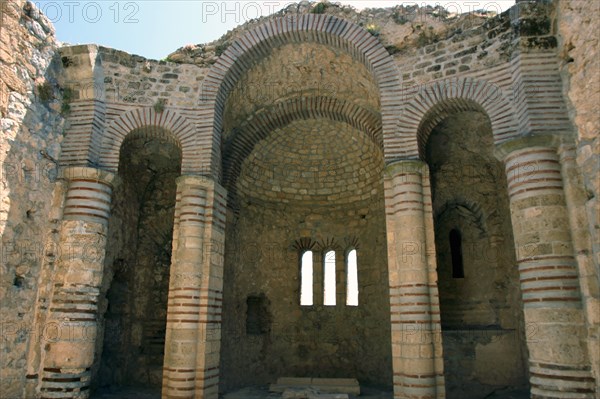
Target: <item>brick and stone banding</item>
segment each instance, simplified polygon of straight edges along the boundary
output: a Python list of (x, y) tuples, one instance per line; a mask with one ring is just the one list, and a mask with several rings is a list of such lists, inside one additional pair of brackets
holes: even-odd
[(495, 142), (500, 143), (517, 134), (513, 105), (507, 100), (503, 91), (497, 86), (485, 80), (470, 78), (455, 78), (440, 80), (420, 88), (414, 95), (411, 101), (404, 106), (398, 121), (397, 129), (394, 138), (386, 141), (386, 159), (409, 158), (417, 158), (424, 153), (424, 148), (431, 130), (440, 122), (453, 113), (469, 110), (480, 110), (487, 114), (491, 120)]
[(173, 252), (168, 303), (166, 340), (165, 347), (165, 365), (163, 369), (163, 397), (174, 398), (211, 397), (218, 392), (218, 371), (222, 293), (222, 266), (225, 195), (209, 178), (197, 176), (183, 176), (178, 179), (174, 229)]
[(90, 394), (91, 374), (98, 328), (97, 324), (98, 300), (103, 274), (107, 229), (112, 187), (113, 174), (96, 169), (83, 167), (68, 167), (63, 172), (63, 176), (68, 182), (63, 220), (61, 224), (60, 255), (58, 262), (58, 270), (54, 275), (52, 296), (50, 302), (47, 326), (53, 326), (53, 336), (48, 342), (42, 355), (42, 370), (39, 389), (42, 398), (88, 398)]
[(239, 175), (242, 163), (252, 151), (256, 143), (265, 138), (274, 130), (282, 128), (299, 119), (313, 119), (324, 118), (344, 122), (355, 128), (364, 132), (373, 140), (376, 145), (383, 147), (381, 132), (381, 121), (378, 115), (366, 109), (360, 107), (348, 101), (324, 97), (296, 98), (290, 101), (280, 103), (245, 122), (233, 132), (224, 146), (223, 168), (223, 181), (225, 186), (229, 187), (231, 182), (235, 181)]
[(431, 218), (431, 198), (429, 192), (427, 166), (420, 161), (398, 161), (387, 166), (384, 173), (386, 220), (388, 240), (388, 257), (392, 336), (392, 350), (394, 374), (394, 397), (427, 398), (441, 398), (445, 397), (441, 351), (439, 304), (437, 296), (437, 277), (434, 260), (430, 259), (432, 242), (426, 231), (432, 225), (426, 220)]
[(159, 113), (150, 107), (126, 112), (108, 126), (104, 135), (100, 152), (100, 165), (108, 170), (116, 171), (118, 166), (120, 148), (125, 138), (132, 132), (143, 130), (150, 136), (161, 136), (166, 131), (173, 135), (182, 151), (182, 173), (198, 173), (199, 156), (201, 152), (198, 147), (198, 142), (195, 137), (196, 129), (192, 123), (176, 111), (168, 110)]
[(97, 179), (96, 176), (80, 176), (70, 179), (66, 200), (65, 207), (63, 215), (65, 220), (88, 220), (94, 222), (107, 223), (110, 212), (110, 206), (112, 189), (111, 185)]
[[(348, 51), (356, 59), (362, 61), (375, 77), (381, 92), (381, 103), (382, 127), (384, 137), (393, 135), (395, 131), (396, 116), (399, 110), (399, 102), (401, 88), (396, 65), (380, 42), (372, 35), (361, 27), (335, 16), (315, 14), (304, 14), (296, 17), (286, 18), (275, 18), (249, 31), (231, 45), (216, 62), (204, 80), (201, 92), (200, 103), (207, 106), (215, 123), (201, 132), (202, 135), (210, 134), (218, 137), (221, 131), (223, 110), (227, 98), (237, 79), (252, 66), (252, 60), (268, 53), (268, 48), (277, 47), (285, 43), (296, 43), (310, 41), (325, 44)], [(220, 163), (221, 147), (216, 147), (212, 153), (218, 157), (215, 162)]]
[[(303, 93), (317, 68), (333, 65), (355, 81), (365, 81), (370, 101), (350, 91), (335, 93), (335, 110), (314, 103), (288, 119), (297, 119), (274, 132), (279, 138), (297, 128), (294, 123), (314, 124), (307, 116), (316, 115), (323, 126), (344, 121), (344, 137), (358, 138), (371, 165), (379, 164), (381, 154), (360, 136), (349, 134), (346, 126), (381, 140), (387, 163), (402, 159), (422, 159), (430, 136), (451, 118), (471, 112), (483, 113), (491, 122), (494, 140), (507, 160), (508, 190), (502, 189), (502, 198), (510, 190), (513, 226), (492, 233), (495, 215), (462, 198), (448, 201), (449, 206), (464, 207), (464, 215), (496, 244), (515, 233), (519, 276), (498, 273), (499, 282), (521, 287), (522, 300), (511, 298), (525, 309), (529, 353), (520, 354), (523, 363), (529, 362), (533, 398), (588, 398), (598, 394), (599, 365), (599, 301), (598, 136), (598, 44), (597, 2), (563, 0), (554, 2), (518, 2), (509, 12), (493, 17), (451, 18), (424, 10), (425, 21), (397, 20), (403, 8), (357, 13), (331, 3), (323, 15), (309, 13), (314, 5), (302, 3), (237, 28), (214, 43), (177, 51), (169, 61), (154, 61), (97, 45), (57, 46), (51, 22), (29, 2), (15, 0), (3, 6), (0, 54), (0, 113), (5, 140), (0, 145), (0, 162), (3, 173), (0, 223), (3, 251), (20, 245), (44, 249), (42, 257), (22, 261), (12, 254), (2, 266), (2, 324), (10, 329), (2, 343), (3, 363), (0, 392), (17, 397), (86, 397), (95, 380), (102, 381), (88, 341), (38, 341), (35, 334), (19, 334), (57, 321), (75, 323), (73, 329), (102, 333), (102, 314), (108, 305), (98, 281), (102, 266), (96, 250), (102, 247), (111, 208), (110, 178), (73, 174), (53, 179), (53, 166), (91, 166), (116, 173), (122, 144), (129, 138), (167, 138), (184, 152), (183, 175), (210, 175), (219, 194), (221, 216), (210, 220), (213, 237), (220, 241), (220, 228), (234, 225), (224, 221), (226, 186), (230, 200), (239, 196), (270, 213), (279, 204), (285, 207), (336, 204), (331, 214), (351, 219), (360, 207), (373, 212), (374, 197), (384, 199), (375, 181), (381, 177), (383, 168), (365, 169), (357, 183), (345, 174), (362, 161), (344, 163), (340, 181), (350, 187), (308, 185), (290, 176), (287, 192), (271, 190), (277, 186), (252, 165), (231, 166), (239, 159), (269, 153), (259, 145), (270, 138), (255, 132), (288, 112), (281, 103), (245, 104), (232, 100), (245, 77), (265, 71), (259, 79), (276, 80), (286, 75), (268, 67), (274, 52), (287, 55), (312, 46), (321, 56), (332, 49), (357, 63), (338, 57), (320, 57), (301, 78)], [(164, 368), (167, 372), (182, 373), (182, 381), (192, 381), (198, 397), (216, 396), (217, 384), (226, 390), (234, 380), (223, 383), (219, 353), (222, 255), (213, 255), (208, 288), (203, 286), (199, 300), (197, 361), (189, 368)], [(392, 283), (392, 301), (413, 297), (406, 310), (394, 305), (394, 321), (436, 326), (439, 311), (436, 279)], [(419, 234), (428, 253), (421, 262), (430, 271), (435, 270), (434, 237), (428, 179), (422, 177), (424, 232)], [(403, 372), (398, 395), (422, 397), (416, 373)], [(384, 381), (391, 366), (374, 364), (368, 355), (358, 371), (380, 375)], [(519, 136), (557, 135), (551, 142), (533, 140), (526, 146), (511, 145)], [(378, 259), (385, 250), (374, 243), (362, 247), (359, 255)], [(365, 330), (364, 341), (388, 342), (385, 331)], [(307, 220), (289, 243), (308, 233), (322, 233)], [(294, 105), (317, 98), (293, 93), (284, 100)], [(74, 90), (69, 112), (62, 112), (61, 107), (66, 89)], [(390, 217), (414, 211), (419, 202), (408, 202)], [(377, 37), (360, 27), (378, 23), (382, 33)], [(44, 83), (49, 83), (51, 99), (37, 98)], [(51, 178), (27, 180), (41, 167)], [(434, 359), (441, 360), (441, 343), (433, 340)], [(168, 104), (163, 112), (154, 111), (153, 106), (159, 98)], [(442, 368), (434, 366), (439, 387), (443, 386)], [(81, 368), (65, 365), (71, 352)], [(415, 298), (428, 293), (430, 308)], [(273, 214), (285, 221), (290, 208)], [(269, 110), (268, 122), (252, 127)], [(469, 309), (468, 318), (479, 317), (480, 309)], [(378, 272), (387, 285), (388, 276), (384, 266)], [(315, 252), (315, 271), (321, 266), (320, 254)], [(381, 302), (373, 313), (388, 313)], [(174, 234), (173, 248), (178, 248), (178, 233)], [(345, 232), (332, 233), (343, 242)], [(105, 270), (107, 285), (113, 276)], [(390, 359), (382, 350), (378, 358)], [(533, 162), (539, 169), (526, 169)], [(367, 233), (383, 234), (374, 228)]]
[(527, 340), (532, 398), (595, 398), (594, 379), (591, 374), (583, 326), (581, 293), (571, 235), (561, 227), (569, 222), (559, 156), (556, 141), (552, 136), (534, 136), (508, 142), (501, 146), (499, 154), (504, 156), (522, 294), (525, 320), (532, 328)]

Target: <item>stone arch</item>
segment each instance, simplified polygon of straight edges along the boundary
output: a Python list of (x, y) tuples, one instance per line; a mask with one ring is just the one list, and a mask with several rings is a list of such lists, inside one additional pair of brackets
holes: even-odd
[(465, 218), (473, 223), (479, 231), (481, 236), (487, 235), (488, 231), (485, 215), (480, 205), (473, 201), (459, 197), (453, 199), (448, 201), (435, 212), (434, 217), (435, 220), (439, 220), (446, 213), (455, 209), (464, 209), (466, 212)]
[(229, 196), (228, 202), (235, 207), (235, 182), (241, 171), (242, 163), (252, 151), (256, 143), (265, 138), (273, 130), (284, 127), (295, 120), (322, 117), (337, 121), (344, 122), (357, 129), (366, 133), (377, 146), (383, 149), (383, 142), (381, 122), (379, 114), (359, 106), (350, 102), (329, 97), (311, 97), (307, 98), (295, 98), (286, 102), (282, 102), (261, 112), (234, 129), (229, 139), (224, 143), (223, 160), (223, 185), (228, 190)]
[(254, 60), (265, 56), (271, 48), (287, 43), (297, 43), (309, 41), (327, 45), (344, 50), (360, 61), (374, 74), (380, 92), (383, 136), (392, 138), (395, 128), (395, 116), (399, 110), (398, 103), (401, 87), (397, 68), (392, 58), (377, 38), (361, 27), (351, 22), (331, 15), (319, 14), (304, 14), (273, 18), (250, 30), (240, 37), (224, 52), (205, 78), (202, 86), (200, 103), (212, 124), (202, 127), (202, 134), (213, 137), (211, 153), (213, 170), (220, 170), (221, 152), (222, 116), (228, 94), (242, 74), (251, 68)]
[(457, 112), (475, 110), (485, 114), (490, 118), (495, 145), (516, 136), (518, 132), (512, 104), (507, 100), (500, 87), (489, 82), (470, 78), (455, 78), (435, 82), (420, 89), (409, 103), (405, 105), (397, 124), (398, 143), (403, 145), (394, 148), (396, 158), (417, 158), (424, 159), (424, 151), (429, 135), (434, 127), (442, 120), (451, 114)]
[(150, 108), (138, 108), (125, 113), (115, 120), (107, 127), (102, 144), (100, 154), (100, 167), (116, 173), (118, 168), (120, 149), (127, 135), (136, 130), (145, 129), (144, 135), (155, 137), (163, 135), (166, 130), (173, 135), (182, 153), (182, 174), (201, 174), (198, 161), (200, 152), (196, 138), (196, 127), (184, 117), (175, 111), (171, 110), (165, 110), (159, 113)]

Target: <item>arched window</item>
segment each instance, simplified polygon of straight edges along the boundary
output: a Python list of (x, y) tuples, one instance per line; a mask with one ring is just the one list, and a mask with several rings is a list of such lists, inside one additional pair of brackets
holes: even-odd
[(336, 306), (336, 266), (335, 251), (329, 251), (325, 254), (324, 263), (324, 305), (329, 306)]
[(452, 278), (464, 278), (464, 271), (462, 249), (462, 239), (460, 231), (456, 229), (452, 229), (449, 234), (450, 248), (451, 252), (452, 268)]
[(301, 289), (300, 302), (301, 306), (313, 306), (313, 255), (312, 251), (306, 251), (302, 254), (301, 261), (301, 284), (300, 291)]
[(347, 259), (346, 269), (347, 275), (347, 291), (346, 306), (358, 306), (358, 296), (359, 292), (358, 285), (357, 255), (356, 249), (353, 249), (347, 253)]

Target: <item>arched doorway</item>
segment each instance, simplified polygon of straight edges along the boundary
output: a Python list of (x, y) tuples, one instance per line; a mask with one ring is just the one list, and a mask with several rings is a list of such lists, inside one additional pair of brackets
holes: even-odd
[(516, 264), (508, 197), (503, 165), (494, 158), (492, 128), (488, 116), (477, 104), (467, 102), (451, 112), (443, 112), (444, 104), (437, 104), (426, 115), (421, 124), (422, 154), (430, 169), (442, 330), (447, 398), (482, 398), (496, 390), (508, 387), (519, 388), (526, 386), (526, 354), (518, 271)]
[(148, 126), (133, 130), (127, 135), (120, 148), (118, 169), (119, 183), (114, 190), (108, 240), (104, 284), (105, 299), (104, 328), (98, 383), (99, 387), (110, 386), (114, 389), (142, 388), (159, 393), (161, 385), (165, 339), (165, 332), (175, 204), (176, 179), (181, 173), (181, 150), (178, 142), (168, 130), (154, 126)]

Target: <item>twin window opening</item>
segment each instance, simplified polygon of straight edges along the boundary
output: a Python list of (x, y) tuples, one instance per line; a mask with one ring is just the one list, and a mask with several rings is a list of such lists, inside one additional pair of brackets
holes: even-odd
[[(324, 299), (323, 304), (326, 306), (336, 306), (336, 287), (337, 283), (336, 274), (336, 252), (331, 250), (325, 253), (323, 260), (323, 280)], [(313, 293), (314, 281), (313, 252), (309, 250), (302, 253), (301, 258), (301, 285), (300, 306), (311, 306), (314, 304)], [(346, 306), (358, 306), (358, 284), (357, 253), (356, 249), (352, 249), (347, 253), (346, 260)], [(452, 268), (452, 278), (464, 278), (464, 269), (462, 249), (462, 237), (459, 229), (452, 229), (449, 234)]]
[[(332, 250), (325, 253), (323, 260), (323, 304), (326, 306), (336, 306), (336, 287), (337, 283), (336, 274), (336, 252)], [(304, 251), (301, 256), (301, 287), (300, 306), (311, 306), (314, 304), (313, 293), (314, 282), (313, 251)], [(346, 256), (346, 306), (358, 306), (358, 282), (357, 253), (356, 249), (351, 249)]]

